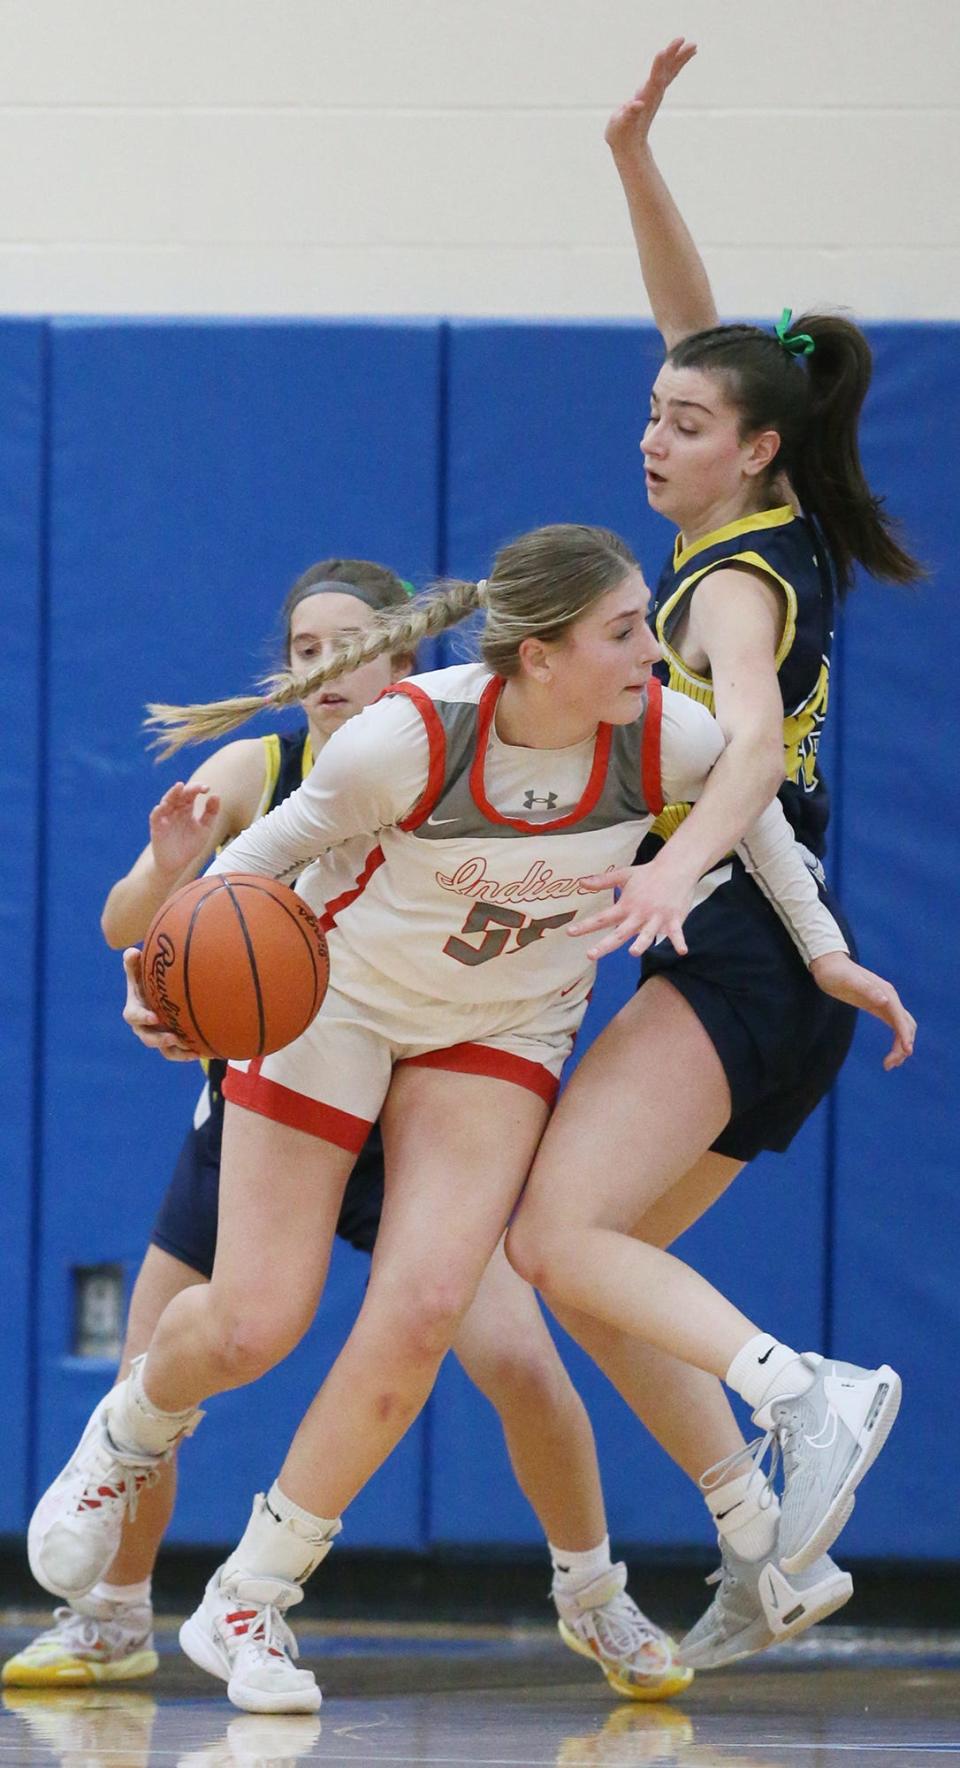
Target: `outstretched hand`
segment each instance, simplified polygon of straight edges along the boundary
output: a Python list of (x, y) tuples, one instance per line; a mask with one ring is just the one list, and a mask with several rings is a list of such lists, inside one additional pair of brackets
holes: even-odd
[(615, 888), (620, 894), (610, 907), (574, 925), (567, 930), (572, 937), (601, 935), (588, 950), (588, 958), (595, 960), (617, 949), (631, 939), (630, 956), (640, 956), (659, 939), (667, 936), (681, 956), (688, 954), (682, 928), (690, 908), (697, 880), (675, 870), (664, 851), (653, 860), (640, 866), (620, 868), (582, 879), (582, 886), (589, 891), (603, 892)]
[[(149, 820), (151, 846), (155, 865), (162, 874), (176, 877), (208, 851), (211, 831), (220, 809), (220, 799), (205, 786), (177, 782), (171, 786), (151, 812)], [(199, 798), (206, 799), (198, 811), (195, 807)]]
[(893, 985), (856, 962), (845, 953), (833, 952), (814, 960), (809, 967), (816, 984), (824, 993), (870, 1014), (888, 1025), (894, 1034), (893, 1043), (883, 1062), (884, 1069), (891, 1070), (899, 1066), (913, 1054), (917, 1022), (903, 1005)]
[(605, 139), (615, 156), (625, 156), (645, 148), (650, 129), (667, 89), (697, 52), (697, 46), (681, 37), (675, 39), (655, 56), (646, 81), (627, 102), (613, 113), (605, 131)]
[(135, 946), (124, 951), (123, 958), (127, 992), (122, 1016), (137, 1038), (149, 1048), (158, 1050), (166, 1059), (176, 1061), (197, 1060), (197, 1052), (164, 1028), (161, 1022), (148, 1006), (142, 990), (142, 951)]

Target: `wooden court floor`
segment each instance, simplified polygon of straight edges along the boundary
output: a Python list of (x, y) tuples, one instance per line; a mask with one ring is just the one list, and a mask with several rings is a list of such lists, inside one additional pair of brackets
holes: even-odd
[[(174, 1621), (163, 1621), (159, 1639), (161, 1671), (148, 1683), (59, 1692), (5, 1690), (0, 1715), (0, 1767), (145, 1768), (154, 1763), (179, 1768), (282, 1768), (295, 1763), (491, 1768), (712, 1768), (913, 1768), (960, 1758), (960, 1633), (856, 1632), (836, 1625), (725, 1671), (701, 1675), (680, 1701), (650, 1706), (619, 1702), (588, 1664), (568, 1653), (548, 1626), (331, 1625), (301, 1632), (302, 1657), (316, 1669), (325, 1693), (318, 1716), (262, 1718), (233, 1710), (221, 1688), (192, 1667), (178, 1652)], [(0, 1650), (6, 1658), (35, 1631), (35, 1617), (12, 1612), (0, 1628)]]

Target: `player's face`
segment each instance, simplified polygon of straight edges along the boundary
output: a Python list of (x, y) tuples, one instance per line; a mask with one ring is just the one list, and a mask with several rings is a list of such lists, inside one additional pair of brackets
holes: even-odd
[(647, 622), (650, 594), (639, 569), (632, 569), (620, 585), (603, 596), (573, 626), (563, 640), (550, 647), (556, 690), (570, 710), (583, 710), (586, 723), (630, 724), (643, 710), (643, 694), (661, 650)]
[[(290, 666), (295, 675), (304, 675), (324, 661), (341, 641), (358, 638), (373, 623), (374, 611), (354, 596), (325, 591), (321, 594), (307, 597), (296, 606), (291, 617), (289, 647)], [(376, 699), (395, 677), (391, 657), (383, 655), (328, 683), (306, 698), (303, 703), (311, 728), (318, 737), (326, 737)]]
[(665, 362), (651, 392), (651, 415), (640, 445), (644, 458), (648, 503), (686, 533), (698, 533), (714, 525), (712, 512), (720, 512), (720, 521), (731, 520), (756, 508), (764, 495), (761, 474), (769, 453), (757, 447), (757, 437), (741, 438), (738, 411), (726, 401), (723, 382), (719, 376), (690, 368), (677, 369)]

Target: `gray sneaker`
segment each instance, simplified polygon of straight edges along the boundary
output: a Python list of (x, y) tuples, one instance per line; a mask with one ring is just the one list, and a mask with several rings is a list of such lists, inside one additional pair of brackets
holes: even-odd
[(702, 1617), (678, 1645), (679, 1661), (697, 1671), (717, 1668), (794, 1637), (842, 1607), (852, 1597), (853, 1581), (825, 1554), (806, 1572), (787, 1578), (777, 1565), (777, 1547), (758, 1561), (743, 1560), (721, 1536), (721, 1565), (706, 1582), (718, 1584), (717, 1593)]
[(806, 1352), (802, 1359), (815, 1374), (813, 1385), (802, 1395), (776, 1397), (754, 1415), (756, 1424), (774, 1431), (783, 1458), (784, 1486), (777, 1555), (782, 1571), (790, 1574), (810, 1568), (828, 1549), (849, 1519), (858, 1485), (881, 1450), (897, 1416), (901, 1395), (900, 1377), (887, 1365), (871, 1371)]

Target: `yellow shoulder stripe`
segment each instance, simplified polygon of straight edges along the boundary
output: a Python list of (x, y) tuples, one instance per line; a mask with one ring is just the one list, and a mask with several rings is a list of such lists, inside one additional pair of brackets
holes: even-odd
[(785, 525), (797, 519), (797, 512), (788, 504), (742, 517), (717, 529), (686, 546), (682, 545), (682, 535), (678, 535), (674, 550), (674, 569), (678, 570), (692, 558), (706, 549), (731, 539), (757, 531), (766, 530)]
[(255, 819), (264, 815), (269, 807), (279, 776), (281, 753), (279, 734), (271, 732), (263, 736), (262, 740), (264, 747), (264, 783), (260, 801), (255, 814)]
[(670, 666), (689, 681), (705, 687), (710, 685), (709, 678), (698, 674), (679, 655), (664, 636), (668, 617), (684, 595), (706, 575), (732, 565), (745, 564), (774, 580), (783, 591), (787, 606), (784, 630), (774, 659), (777, 671), (792, 648), (796, 634), (797, 608), (797, 596), (793, 585), (773, 569), (761, 555), (748, 551), (727, 556), (692, 573), (684, 579), (658, 612), (656, 623), (657, 637), (664, 655)]

